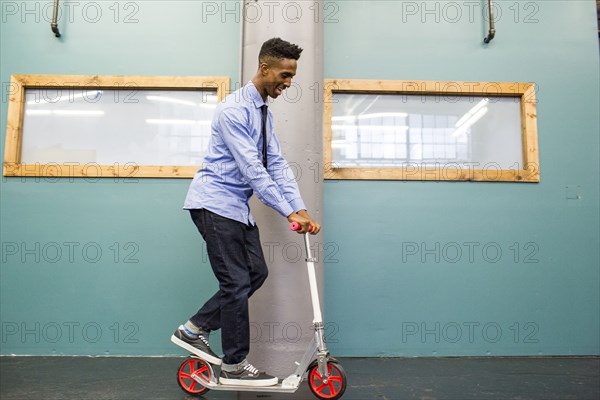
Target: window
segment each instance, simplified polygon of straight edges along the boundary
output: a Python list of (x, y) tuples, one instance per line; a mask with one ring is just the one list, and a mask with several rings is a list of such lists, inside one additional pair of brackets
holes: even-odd
[(11, 82), (4, 168), (4, 176), (70, 176), (93, 177), (192, 177), (200, 166), (208, 146), (212, 115), (217, 103), (228, 91), (229, 78), (217, 77), (150, 77), (13, 75)]
[(457, 180), (539, 182), (539, 177), (534, 85), (526, 83), (399, 81), (326, 80), (325, 85), (325, 177), (331, 179)]

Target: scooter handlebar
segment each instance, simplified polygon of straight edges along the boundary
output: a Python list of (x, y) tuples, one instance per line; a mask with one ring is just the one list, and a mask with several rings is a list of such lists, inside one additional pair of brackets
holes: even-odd
[[(299, 231), (301, 228), (301, 224), (297, 222), (294, 222), (290, 223), (290, 229), (293, 231)], [(313, 226), (311, 225), (309, 225), (309, 232), (312, 232), (313, 228)]]

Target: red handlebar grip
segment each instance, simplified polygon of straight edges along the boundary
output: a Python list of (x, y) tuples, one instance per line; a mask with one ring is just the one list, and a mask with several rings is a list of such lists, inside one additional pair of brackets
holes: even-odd
[[(293, 231), (297, 231), (301, 229), (301, 225), (297, 222), (294, 222), (290, 223), (290, 229)], [(312, 232), (314, 228), (312, 225), (309, 225), (309, 232)]]

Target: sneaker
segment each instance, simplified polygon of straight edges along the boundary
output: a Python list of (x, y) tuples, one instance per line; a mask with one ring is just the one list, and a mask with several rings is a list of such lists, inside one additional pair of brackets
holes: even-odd
[(171, 337), (171, 341), (175, 344), (183, 348), (214, 365), (221, 365), (222, 361), (210, 348), (207, 338), (201, 334), (193, 334), (187, 330), (182, 324)]
[(219, 379), (219, 383), (224, 385), (243, 386), (261, 387), (264, 386), (272, 386), (278, 384), (278, 378), (259, 371), (255, 367), (248, 363), (240, 370), (233, 372), (229, 372), (221, 370)]

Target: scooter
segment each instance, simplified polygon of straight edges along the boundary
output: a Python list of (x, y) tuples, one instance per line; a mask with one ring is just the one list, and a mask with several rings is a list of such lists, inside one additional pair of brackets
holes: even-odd
[[(308, 232), (304, 237), (307, 258), (306, 259), (314, 318), (313, 322), (314, 336), (301, 361), (296, 363), (297, 367), (294, 373), (272, 386), (260, 387), (224, 385), (218, 382), (219, 366), (210, 363), (195, 355), (191, 355), (182, 362), (177, 372), (177, 381), (182, 390), (191, 396), (202, 396), (210, 390), (237, 391), (272, 392), (292, 393), (296, 392), (302, 382), (307, 379), (310, 390), (318, 399), (340, 399), (345, 391), (347, 384), (345, 371), (336, 359), (331, 357), (327, 349), (324, 331), (324, 325), (321, 312), (316, 279), (314, 262), (316, 261), (311, 254)], [(300, 224), (293, 222), (289, 227), (294, 231), (300, 230)]]

